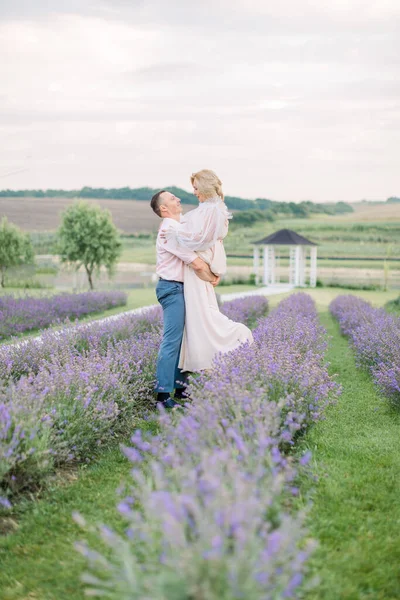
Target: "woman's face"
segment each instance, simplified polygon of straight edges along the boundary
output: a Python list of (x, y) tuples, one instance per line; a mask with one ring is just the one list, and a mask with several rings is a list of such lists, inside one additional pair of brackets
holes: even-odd
[(195, 179), (193, 182), (193, 192), (199, 201), (200, 202), (204, 202), (205, 200), (205, 198), (201, 193), (198, 188), (197, 180)]

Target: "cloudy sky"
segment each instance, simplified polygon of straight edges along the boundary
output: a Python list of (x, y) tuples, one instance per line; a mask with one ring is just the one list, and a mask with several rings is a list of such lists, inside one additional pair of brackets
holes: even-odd
[(226, 194), (298, 201), (308, 199), (319, 201), (381, 199), (400, 194), (400, 0), (157, 0), (0, 0), (0, 188), (61, 188), (142, 186), (161, 187), (174, 184), (190, 190), (189, 173), (202, 168), (212, 168), (220, 175)]

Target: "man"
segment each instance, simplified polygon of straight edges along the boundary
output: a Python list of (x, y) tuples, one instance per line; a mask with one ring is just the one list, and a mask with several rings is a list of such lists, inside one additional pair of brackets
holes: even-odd
[(202, 280), (209, 282), (214, 286), (219, 283), (220, 278), (214, 275), (207, 264), (194, 252), (179, 246), (174, 241), (161, 238), (161, 232), (168, 227), (176, 227), (180, 220), (182, 209), (180, 199), (168, 191), (162, 190), (153, 196), (150, 205), (153, 210), (163, 221), (158, 234), (156, 245), (157, 256), (156, 273), (160, 277), (156, 289), (157, 298), (163, 309), (164, 323), (163, 337), (158, 356), (156, 373), (157, 381), (155, 390), (157, 394), (157, 401), (162, 403), (165, 408), (170, 409), (175, 407), (178, 403), (170, 396), (175, 388), (175, 399), (183, 399), (187, 375), (178, 369), (179, 358), (185, 323), (185, 308), (183, 287), (184, 275), (184, 264), (189, 265)]

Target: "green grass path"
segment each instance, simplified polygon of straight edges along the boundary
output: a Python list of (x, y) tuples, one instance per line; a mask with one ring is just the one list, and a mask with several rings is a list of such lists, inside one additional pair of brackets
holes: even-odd
[(78, 511), (91, 523), (104, 522), (120, 531), (123, 525), (115, 507), (117, 502), (116, 489), (122, 483), (129, 480), (130, 465), (118, 448), (108, 451), (90, 467), (78, 471), (76, 481), (72, 482), (69, 477), (64, 486), (59, 484), (47, 492), (42, 500), (27, 503), (25, 512), (12, 517), (18, 523), (18, 530), (7, 536), (0, 536), (0, 600), (83, 600), (85, 596), (79, 578), (85, 566), (85, 561), (74, 548), (74, 543), (85, 536), (72, 519), (72, 511)]
[[(392, 600), (400, 598), (400, 414), (389, 406), (389, 402), (380, 397), (368, 373), (356, 369), (353, 354), (346, 339), (341, 336), (337, 325), (329, 314), (323, 313), (320, 319), (332, 337), (327, 358), (331, 364), (331, 372), (338, 373), (338, 380), (343, 384), (343, 393), (337, 405), (329, 409), (326, 420), (313, 427), (303, 442), (313, 453), (313, 468), (318, 477), (316, 485), (310, 490), (313, 502), (309, 522), (311, 535), (319, 541), (319, 547), (311, 563), (313, 574), (319, 576), (320, 584), (314, 591), (306, 595), (306, 600)], [(310, 483), (305, 481), (305, 487), (310, 487)]]

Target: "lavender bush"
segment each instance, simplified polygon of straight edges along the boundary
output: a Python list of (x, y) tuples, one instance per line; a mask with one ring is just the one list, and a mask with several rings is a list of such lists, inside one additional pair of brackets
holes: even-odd
[(350, 295), (344, 295), (336, 298), (330, 305), (330, 311), (338, 321), (342, 332), (349, 337), (356, 354), (356, 358), (358, 366), (366, 367), (372, 374), (374, 381), (382, 392), (392, 400), (395, 404), (400, 405), (400, 318), (394, 315), (389, 314), (383, 309), (374, 308), (368, 303), (360, 298)]
[(71, 355), (82, 355), (91, 348), (100, 347), (104, 351), (110, 341), (127, 340), (135, 337), (141, 333), (160, 331), (162, 324), (162, 315), (161, 308), (157, 307), (145, 311), (141, 314), (122, 314), (112, 319), (96, 321), (85, 324), (72, 325), (60, 331), (47, 330), (43, 332), (39, 338), (31, 338), (17, 344), (0, 345), (0, 380), (16, 380), (22, 376), (38, 372), (41, 365), (53, 360), (63, 361), (68, 360)]
[(240, 322), (245, 324), (251, 328), (255, 327), (258, 319), (267, 315), (268, 311), (268, 301), (266, 297), (261, 295), (255, 295), (253, 296), (249, 296), (234, 300), (225, 302), (222, 304), (221, 311), (224, 314), (230, 319), (236, 322)]
[(324, 358), (325, 332), (318, 324), (315, 307), (311, 299), (304, 294), (297, 294), (282, 302), (269, 317), (262, 319), (254, 333), (256, 342), (215, 358), (213, 370), (192, 380), (190, 391), (193, 400), (182, 417), (161, 412), (159, 419), (160, 434), (151, 436), (137, 430), (131, 439), (132, 446), (122, 449), (133, 465), (133, 487), (117, 507), (128, 523), (125, 536), (119, 536), (103, 525), (96, 530), (110, 550), (108, 559), (82, 542), (77, 547), (88, 559), (91, 572), (85, 576), (89, 595), (103, 596), (117, 600), (195, 598), (211, 600), (241, 598), (248, 600), (294, 598), (302, 581), (305, 562), (313, 546), (306, 539), (302, 514), (288, 514), (286, 496), (289, 491), (296, 493), (293, 483), (296, 472), (295, 465), (285, 452), (300, 430), (321, 417), (324, 407), (338, 395), (339, 388), (329, 376)]
[(0, 296), (0, 340), (31, 330), (45, 328), (66, 318), (77, 319), (89, 314), (106, 310), (113, 307), (127, 305), (127, 295), (123, 292), (111, 291), (109, 292), (90, 292), (78, 294), (63, 294), (50, 297), (40, 298), (31, 297), (17, 298), (11, 295)]
[(222, 396), (226, 394), (252, 394), (262, 388), (269, 401), (278, 402), (281, 398), (285, 398), (285, 410), (299, 421), (298, 429), (306, 427), (308, 423), (321, 419), (325, 408), (337, 391), (337, 385), (329, 375), (325, 363), (324, 356), (327, 344), (325, 329), (319, 325), (318, 318), (314, 303), (310, 296), (303, 293), (299, 293), (290, 296), (279, 304), (270, 316), (259, 321), (259, 325), (254, 332), (255, 344), (249, 347), (244, 345), (235, 351), (218, 357), (214, 362), (214, 368), (211, 373), (206, 373), (192, 383), (192, 395), (204, 395), (204, 390), (213, 397), (215, 402), (219, 403)]
[[(153, 398), (155, 363), (161, 336), (160, 320), (157, 330), (141, 332), (125, 339), (117, 339), (125, 330), (116, 328), (115, 337), (106, 337), (104, 329), (100, 325), (89, 335), (90, 327), (78, 333), (70, 332), (53, 344), (53, 353), (42, 352), (41, 344), (37, 346), (39, 352), (34, 365), (35, 370), (15, 380), (9, 378), (0, 389), (0, 485), (10, 493), (14, 493), (40, 479), (56, 466), (72, 460), (89, 460), (98, 447), (109, 443), (121, 430), (126, 430), (133, 417), (143, 413), (151, 405)], [(134, 331), (134, 326), (141, 323), (141, 319), (132, 318), (130, 324), (125, 316), (123, 325)]]
[(154, 407), (155, 364), (161, 337), (162, 311), (158, 307), (137, 315), (121, 315), (114, 319), (69, 327), (62, 331), (47, 331), (38, 339), (29, 339), (20, 344), (0, 345), (0, 488), (12, 494), (41, 480), (54, 470), (55, 466), (74, 460), (88, 461), (99, 447), (106, 445), (120, 433), (132, 426), (133, 419)]

